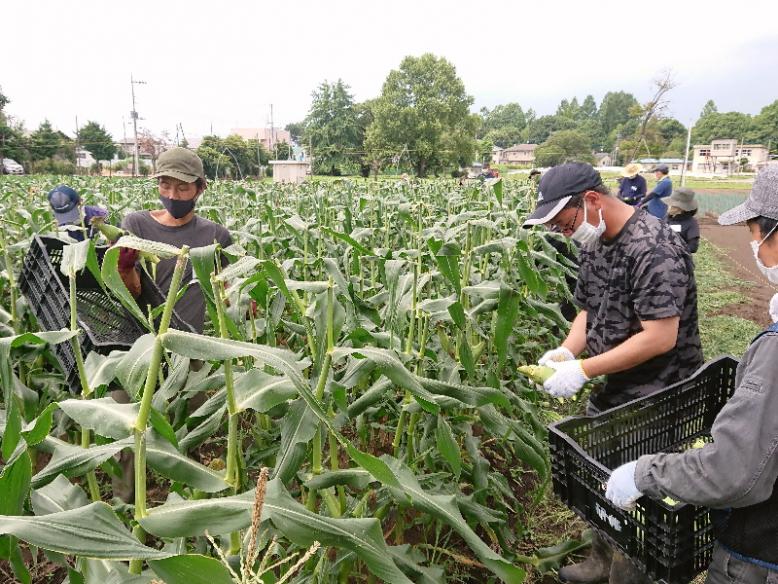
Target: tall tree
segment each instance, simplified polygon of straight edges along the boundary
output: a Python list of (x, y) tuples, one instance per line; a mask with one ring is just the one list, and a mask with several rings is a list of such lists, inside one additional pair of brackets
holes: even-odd
[(766, 145), (770, 145), (771, 150), (775, 150), (778, 145), (778, 99), (763, 108), (753, 121), (753, 138), (758, 141)]
[(60, 133), (53, 129), (50, 122), (46, 118), (30, 136), (29, 141), (30, 156), (31, 160), (36, 161), (51, 158), (60, 151), (62, 145)]
[(112, 159), (116, 151), (116, 147), (110, 134), (106, 131), (104, 127), (94, 121), (89, 121), (86, 125), (81, 128), (79, 132), (79, 141), (83, 148), (90, 152), (93, 157), (96, 161), (107, 160)]
[(718, 113), (717, 106), (713, 100), (708, 100), (701, 111), (700, 118), (703, 118), (709, 115), (713, 114)]
[(361, 146), (354, 99), (349, 92), (349, 86), (339, 79), (334, 83), (322, 82), (312, 95), (312, 104), (305, 121), (304, 141), (312, 147), (315, 167), (316, 171), (331, 174), (340, 174), (355, 164)]
[(481, 132), (482, 135), (494, 130), (501, 130), (505, 128), (512, 128), (521, 131), (526, 125), (526, 116), (519, 103), (512, 102), (507, 104), (499, 105), (490, 111), (486, 108), (482, 108), (481, 113), (483, 121)]
[(596, 102), (593, 96), (591, 95), (587, 95), (580, 107), (580, 117), (585, 120), (593, 120), (597, 118), (598, 114), (598, 110)]
[(576, 127), (576, 123), (573, 119), (552, 115), (541, 116), (533, 120), (528, 126), (525, 133), (527, 142), (531, 143), (540, 144), (546, 141), (552, 133), (556, 131), (572, 129)]
[(304, 133), (305, 125), (304, 121), (302, 122), (296, 122), (290, 123), (285, 126), (285, 130), (289, 131), (290, 134), (293, 141), (298, 142), (300, 141)]
[(634, 113), (633, 108), (640, 105), (636, 98), (630, 93), (620, 91), (606, 93), (600, 105), (599, 115), (602, 131), (605, 136), (609, 136), (619, 125), (625, 124), (633, 117)]
[(479, 118), (468, 111), (473, 99), (466, 92), (462, 80), (457, 76), (455, 67), (445, 59), (428, 53), (418, 57), (407, 56), (402, 62), (399, 69), (391, 71), (383, 85), (381, 96), (376, 101), (373, 109), (374, 121), (367, 133), (367, 143), (370, 148), (380, 152), (387, 158), (403, 152), (407, 155), (417, 175), (421, 177), (461, 163), (471, 162), (475, 151), (475, 134)]
[(709, 144), (711, 140), (725, 139), (750, 140), (754, 131), (753, 120), (750, 115), (739, 112), (728, 112), (722, 113), (714, 112), (698, 119), (693, 128), (692, 137), (695, 144)]
[(568, 161), (594, 162), (590, 139), (580, 131), (574, 130), (561, 130), (552, 134), (543, 144), (539, 145), (535, 151), (535, 163), (540, 166), (553, 166)]

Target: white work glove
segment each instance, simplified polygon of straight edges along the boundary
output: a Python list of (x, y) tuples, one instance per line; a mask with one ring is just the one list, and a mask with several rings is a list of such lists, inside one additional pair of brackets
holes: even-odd
[(577, 393), (589, 379), (584, 372), (581, 360), (568, 360), (560, 362), (554, 361), (547, 361), (547, 366), (557, 371), (546, 380), (543, 385), (545, 391), (554, 397), (567, 398), (571, 397)]
[(617, 468), (613, 471), (607, 483), (606, 490), (606, 498), (619, 507), (626, 510), (630, 510), (634, 509), (637, 501), (643, 494), (636, 486), (635, 475), (637, 461), (632, 461)]
[(570, 350), (563, 346), (550, 350), (543, 354), (538, 361), (538, 365), (543, 366), (549, 366), (549, 362), (560, 362), (574, 360), (575, 357)]

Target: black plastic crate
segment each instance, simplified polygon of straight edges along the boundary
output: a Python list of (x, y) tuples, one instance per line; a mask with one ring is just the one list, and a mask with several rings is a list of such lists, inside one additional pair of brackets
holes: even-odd
[(688, 583), (710, 563), (715, 538), (710, 509), (684, 504), (673, 505), (646, 497), (640, 498), (634, 511), (624, 511), (606, 500), (604, 487), (612, 470), (645, 454), (685, 451), (699, 437), (709, 437), (713, 421), (734, 391), (737, 361), (731, 357), (721, 357), (705, 365), (690, 378), (647, 397), (625, 404), (594, 417), (576, 417), (565, 419), (548, 427), (554, 491), (562, 501), (626, 554), (646, 574), (656, 581), (677, 584)]
[[(20, 290), (26, 298), (42, 329), (51, 331), (70, 327), (69, 280), (59, 271), (65, 242), (55, 238), (41, 237), (36, 235), (31, 242), (19, 280)], [(76, 288), (77, 318), (81, 330), (80, 343), (83, 357), (93, 350), (105, 355), (114, 350), (126, 350), (147, 331), (123, 306), (104, 291), (89, 271), (85, 269), (77, 275)], [(62, 343), (52, 347), (72, 392), (81, 392), (74, 352), (70, 343)], [(142, 272), (143, 295), (138, 299), (139, 306), (159, 306), (165, 299), (151, 279)], [(181, 330), (192, 330), (174, 311), (171, 321), (171, 327)], [(99, 247), (96, 252), (101, 262), (107, 247)]]

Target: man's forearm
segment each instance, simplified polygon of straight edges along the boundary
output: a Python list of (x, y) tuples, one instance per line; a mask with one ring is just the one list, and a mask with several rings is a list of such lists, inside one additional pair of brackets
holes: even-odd
[(132, 295), (133, 297), (137, 298), (141, 292), (141, 288), (140, 277), (138, 271), (134, 267), (127, 270), (119, 270), (119, 274), (125, 285)]
[(574, 356), (578, 356), (585, 349), (586, 343), (586, 331), (587, 315), (586, 311), (580, 311), (571, 325), (570, 331), (566, 339), (563, 341), (562, 346), (566, 347)]
[(590, 378), (628, 370), (670, 350), (674, 347), (677, 341), (677, 330), (678, 318), (671, 319), (673, 322), (643, 330), (607, 352), (584, 360), (582, 366), (586, 375)]

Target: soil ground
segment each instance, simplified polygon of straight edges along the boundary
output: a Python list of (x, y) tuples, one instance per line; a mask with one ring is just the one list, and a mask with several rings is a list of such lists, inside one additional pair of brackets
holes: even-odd
[(771, 284), (764, 278), (756, 267), (749, 242), (752, 238), (744, 225), (728, 226), (718, 225), (714, 217), (709, 215), (701, 219), (700, 223), (701, 235), (721, 252), (723, 259), (734, 277), (749, 283), (748, 287), (742, 291), (754, 302), (731, 305), (726, 308), (726, 314), (748, 319), (765, 326), (770, 324), (768, 309), (772, 296), (778, 292), (778, 287)]

